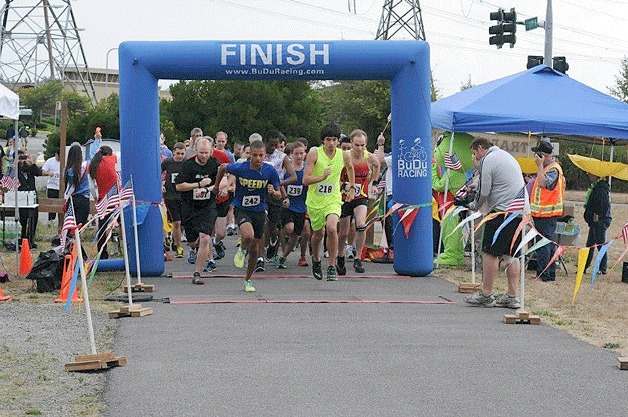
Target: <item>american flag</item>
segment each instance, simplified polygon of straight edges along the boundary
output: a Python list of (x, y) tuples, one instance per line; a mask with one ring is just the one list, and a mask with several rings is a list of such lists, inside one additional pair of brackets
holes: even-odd
[(462, 165), (459, 159), (455, 154), (451, 154), (451, 155), (447, 152), (445, 152), (444, 160), (445, 166), (446, 168), (454, 170), (458, 170), (462, 169)]
[(66, 240), (68, 231), (71, 230), (76, 229), (77, 226), (73, 208), (72, 200), (71, 197), (68, 201), (67, 211), (66, 211), (63, 224), (60, 238), (62, 247), (65, 247)]
[(98, 216), (102, 219), (107, 214), (105, 213), (118, 209), (120, 204), (120, 199), (122, 199), (124, 206), (133, 196), (132, 181), (130, 179), (120, 193), (119, 184), (114, 184), (107, 194), (95, 204)]
[(118, 189), (118, 185), (114, 184), (104, 197), (95, 203), (96, 210), (99, 218), (103, 218), (108, 210), (117, 208), (119, 204)]
[[(16, 187), (16, 179), (11, 176), (7, 175), (4, 175), (0, 180), (0, 187), (5, 188), (9, 191), (14, 191)], [(17, 181), (17, 185), (19, 188), (20, 183), (18, 179)]]
[(378, 193), (385, 189), (386, 187), (386, 181), (383, 179), (378, 183), (377, 188)]
[(628, 242), (628, 222), (627, 222), (622, 229), (622, 234), (624, 242), (624, 243)]
[(520, 191), (517, 194), (514, 199), (506, 209), (505, 212), (513, 212), (520, 211), (524, 210), (525, 206), (526, 195), (525, 191), (525, 187), (522, 187)]

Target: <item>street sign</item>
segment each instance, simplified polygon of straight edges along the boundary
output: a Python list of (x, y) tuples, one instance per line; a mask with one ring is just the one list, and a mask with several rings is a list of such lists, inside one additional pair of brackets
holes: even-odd
[(532, 30), (537, 28), (539, 27), (538, 22), (538, 18), (536, 17), (531, 17), (533, 18), (526, 19), (524, 22), (526, 31)]

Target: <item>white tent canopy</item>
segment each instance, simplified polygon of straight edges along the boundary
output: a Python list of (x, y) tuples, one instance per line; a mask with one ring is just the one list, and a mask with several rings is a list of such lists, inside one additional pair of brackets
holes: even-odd
[(19, 120), (19, 99), (18, 95), (13, 92), (4, 86), (5, 85), (0, 84), (0, 115), (14, 120)]

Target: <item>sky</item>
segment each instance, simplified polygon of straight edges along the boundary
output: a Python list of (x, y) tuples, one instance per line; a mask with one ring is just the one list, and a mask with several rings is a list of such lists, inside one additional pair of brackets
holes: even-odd
[[(364, 40), (375, 39), (385, 0), (98, 0), (73, 0), (72, 6), (78, 27), (84, 29), (80, 34), (89, 67), (106, 68), (108, 52), (124, 41), (139, 40)], [(546, 18), (546, 1), (538, 0), (419, 0), (427, 40), (430, 45), (433, 76), (442, 98), (460, 91), (462, 84), (477, 85), (525, 70), (528, 55), (543, 55), (545, 31), (540, 28), (526, 32), (523, 26), (518, 25), (515, 48), (504, 46), (501, 50), (488, 44), (488, 27), (494, 24), (488, 15), (500, 7), (509, 10), (514, 7), (520, 21), (537, 15), (540, 21)], [(553, 0), (553, 56), (566, 56), (570, 67), (567, 74), (577, 80), (607, 94), (609, 86), (614, 86), (621, 70), (621, 60), (628, 57), (628, 0)], [(117, 50), (109, 52), (108, 66), (117, 70)], [(396, 39), (409, 39), (410, 35), (404, 32)], [(164, 87), (169, 82), (159, 82)]]

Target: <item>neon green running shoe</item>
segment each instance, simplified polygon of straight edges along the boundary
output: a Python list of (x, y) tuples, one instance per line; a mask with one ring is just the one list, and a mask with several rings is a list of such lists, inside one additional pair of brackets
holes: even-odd
[(234, 265), (239, 268), (243, 268), (244, 266), (245, 261), (247, 254), (248, 256), (248, 251), (244, 250), (240, 247), (239, 247), (234, 257)]
[(256, 290), (253, 284), (250, 280), (245, 280), (244, 283), (244, 291), (247, 292), (255, 292)]

